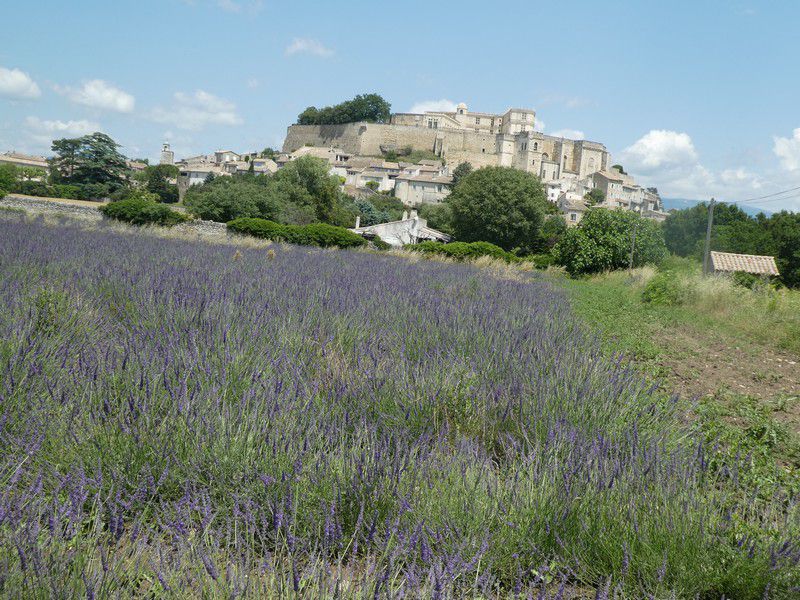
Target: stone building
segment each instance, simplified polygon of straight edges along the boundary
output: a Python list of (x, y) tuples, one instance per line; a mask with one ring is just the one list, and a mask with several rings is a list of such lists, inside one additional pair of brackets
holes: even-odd
[(362, 122), (337, 125), (291, 125), (282, 150), (288, 154), (305, 146), (328, 147), (334, 146), (353, 155), (378, 156), (390, 151), (417, 150), (431, 151), (451, 165), (469, 161), (475, 168), (487, 166), (509, 166), (533, 173), (546, 182), (566, 178), (582, 179), (595, 172), (607, 169), (609, 161), (608, 152), (604, 145), (586, 140), (574, 140), (546, 135), (535, 130), (535, 110), (512, 108), (501, 114), (471, 112), (463, 102), (454, 112), (398, 113), (393, 115), (390, 124), (366, 123)]
[(407, 244), (413, 244), (426, 241), (450, 242), (450, 236), (437, 230), (428, 227), (425, 219), (418, 216), (417, 212), (412, 210), (410, 214), (405, 212), (400, 220), (368, 226), (361, 227), (357, 217), (356, 226), (351, 231), (368, 239), (378, 237), (385, 242), (394, 247), (401, 247)]

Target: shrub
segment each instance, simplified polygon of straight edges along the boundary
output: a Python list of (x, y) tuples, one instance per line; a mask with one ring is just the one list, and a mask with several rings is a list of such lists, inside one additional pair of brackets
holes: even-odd
[(525, 260), (534, 263), (535, 268), (543, 270), (554, 264), (555, 260), (552, 254), (548, 253), (542, 254), (535, 254), (525, 257)]
[(156, 224), (169, 227), (190, 220), (187, 216), (171, 209), (164, 204), (147, 199), (136, 198), (128, 199), (110, 203), (100, 207), (100, 211), (107, 217), (136, 225)]
[(410, 250), (425, 253), (440, 254), (456, 260), (472, 260), (484, 256), (488, 256), (497, 259), (512, 262), (519, 260), (516, 256), (491, 243), (485, 242), (452, 242), (444, 244), (439, 242), (430, 241), (427, 241), (416, 244), (407, 245), (406, 248)]
[(81, 187), (76, 185), (64, 184), (57, 184), (52, 186), (52, 193), (53, 197), (69, 199), (85, 199), (86, 197)]
[(234, 232), (275, 241), (283, 241), (294, 244), (327, 247), (349, 248), (361, 246), (367, 243), (364, 238), (341, 227), (320, 223), (299, 226), (291, 225), (284, 225), (260, 218), (240, 218), (227, 223), (228, 228)]
[(667, 255), (662, 228), (658, 223), (644, 218), (631, 211), (594, 208), (587, 212), (577, 227), (570, 228), (552, 251), (557, 263), (565, 267), (568, 273), (573, 276), (624, 268), (629, 264), (630, 250), (635, 227), (636, 233), (633, 265), (638, 267), (647, 264), (657, 264)]
[(0, 189), (0, 199), (4, 198), (7, 194), (7, 192), (1, 188)]
[(642, 292), (642, 300), (651, 304), (665, 306), (677, 306), (684, 303), (687, 295), (686, 290), (677, 274), (673, 271), (664, 271), (658, 273), (647, 283)]

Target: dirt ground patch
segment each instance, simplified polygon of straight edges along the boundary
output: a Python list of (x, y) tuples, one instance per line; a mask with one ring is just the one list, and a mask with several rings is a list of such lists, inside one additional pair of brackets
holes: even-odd
[(666, 379), (665, 385), (684, 397), (697, 397), (716, 394), (721, 391), (750, 396), (762, 400), (787, 399), (782, 408), (773, 415), (796, 433), (800, 433), (800, 404), (797, 400), (800, 395), (800, 357), (763, 346), (717, 334), (699, 333), (685, 326), (661, 330), (659, 344), (668, 349), (658, 361)]

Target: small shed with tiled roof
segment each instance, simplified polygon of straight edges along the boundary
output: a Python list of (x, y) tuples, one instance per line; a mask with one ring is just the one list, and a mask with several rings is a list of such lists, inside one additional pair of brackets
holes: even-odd
[(770, 256), (765, 256), (730, 253), (711, 251), (711, 263), (713, 272), (744, 272), (759, 275), (767, 275), (778, 276), (779, 272), (774, 257)]

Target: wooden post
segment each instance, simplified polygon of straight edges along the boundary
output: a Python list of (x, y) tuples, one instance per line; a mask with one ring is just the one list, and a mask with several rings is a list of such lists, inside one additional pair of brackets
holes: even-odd
[(708, 209), (708, 219), (707, 228), (704, 251), (703, 266), (703, 275), (707, 275), (709, 271), (710, 245), (713, 222), (713, 214), (715, 203), (715, 199), (711, 198)]

